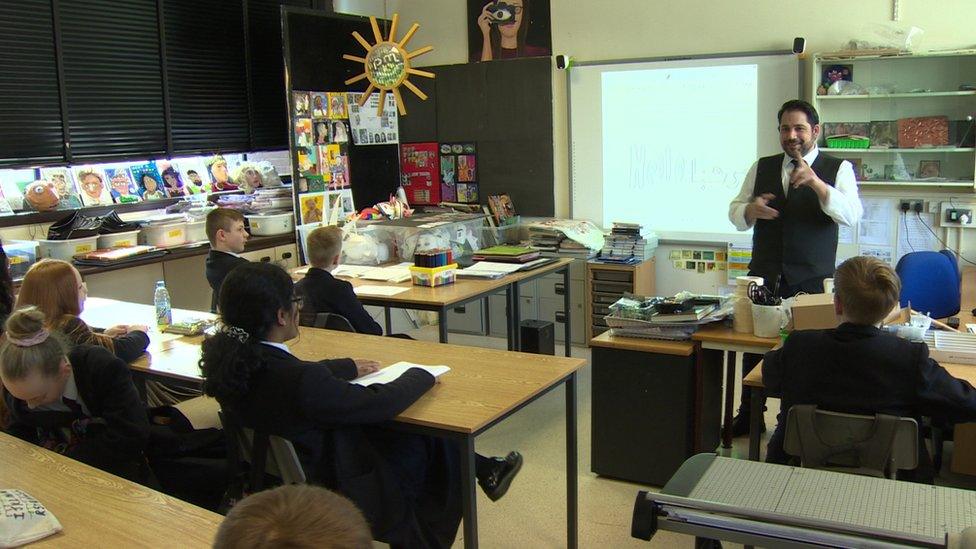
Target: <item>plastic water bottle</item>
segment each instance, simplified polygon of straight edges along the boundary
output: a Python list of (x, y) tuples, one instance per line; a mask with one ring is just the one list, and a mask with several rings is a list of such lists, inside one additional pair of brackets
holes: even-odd
[(156, 314), (157, 324), (160, 330), (163, 331), (168, 328), (172, 321), (172, 317), (170, 297), (163, 281), (158, 281), (154, 293), (154, 302)]

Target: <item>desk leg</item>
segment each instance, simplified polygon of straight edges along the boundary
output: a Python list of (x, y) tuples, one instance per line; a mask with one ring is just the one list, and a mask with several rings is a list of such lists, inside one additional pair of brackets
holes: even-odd
[(438, 312), (439, 343), (448, 343), (448, 336), (447, 321), (448, 311), (446, 307), (441, 307)]
[(490, 336), (491, 334), (490, 312), (489, 307), (490, 307), (489, 298), (485, 297), (483, 300), (484, 320), (484, 331), (486, 336)]
[(760, 460), (761, 426), (764, 421), (763, 413), (764, 388), (752, 387), (752, 396), (750, 404), (749, 454), (749, 460), (756, 461)]
[(385, 328), (387, 337), (392, 334), (392, 329), (391, 310), (389, 306), (385, 306), (384, 309)]
[(478, 548), (478, 533), (476, 500), (476, 480), (475, 457), (474, 436), (467, 436), (462, 439), (460, 446), (461, 450), (462, 502), (463, 530), (464, 548)]
[(577, 410), (577, 373), (575, 372), (566, 380), (566, 417), (567, 485), (567, 548), (574, 549), (578, 546), (578, 471)]
[(568, 265), (563, 269), (564, 299), (564, 329), (565, 357), (571, 357), (571, 298), (570, 269)]
[(517, 351), (521, 351), (520, 338), (520, 290), (518, 282), (511, 283), (512, 297), (511, 301), (512, 305), (510, 322), (512, 327), (512, 336), (514, 348), (513, 350)]
[(514, 307), (513, 302), (511, 284), (506, 287), (506, 332), (508, 348), (509, 351), (515, 351), (514, 333), (512, 320)]
[(734, 402), (733, 404), (735, 386), (739, 381), (735, 375), (736, 351), (727, 351), (725, 358), (726, 362), (724, 392), (723, 424), (722, 433), (722, 448), (727, 449), (732, 448), (732, 426)]

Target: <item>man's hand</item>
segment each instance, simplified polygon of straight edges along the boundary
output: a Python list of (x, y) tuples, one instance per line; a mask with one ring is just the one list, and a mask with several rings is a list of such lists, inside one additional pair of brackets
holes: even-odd
[(767, 204), (776, 197), (771, 193), (765, 193), (757, 196), (746, 206), (745, 213), (746, 221), (751, 225), (758, 219), (769, 220), (776, 219), (779, 215), (778, 211)]
[(366, 359), (353, 359), (357, 369), (357, 378), (376, 372), (380, 367), (380, 363), (374, 360)]
[(789, 184), (795, 189), (805, 186), (811, 188), (822, 202), (826, 200), (828, 191), (827, 189), (828, 185), (820, 179), (805, 160), (801, 157), (793, 157), (797, 162), (797, 166), (790, 175)]

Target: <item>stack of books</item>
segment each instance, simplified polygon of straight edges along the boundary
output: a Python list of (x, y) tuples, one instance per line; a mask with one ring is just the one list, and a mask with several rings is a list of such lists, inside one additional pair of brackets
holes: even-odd
[(556, 252), (560, 250), (561, 243), (566, 240), (566, 236), (561, 231), (540, 227), (530, 226), (528, 230), (530, 246), (536, 250), (550, 252)]
[(641, 262), (651, 257), (655, 248), (641, 224), (614, 222), (610, 235), (606, 237), (605, 243), (600, 253), (600, 261), (630, 264)]
[(539, 258), (540, 252), (529, 247), (513, 246), (503, 246), (484, 248), (475, 252), (471, 258), (475, 261), (485, 261), (509, 263), (525, 263)]

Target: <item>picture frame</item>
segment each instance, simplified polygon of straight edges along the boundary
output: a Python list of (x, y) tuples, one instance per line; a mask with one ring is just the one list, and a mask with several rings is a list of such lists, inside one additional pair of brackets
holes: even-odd
[(920, 179), (935, 178), (942, 177), (941, 170), (941, 162), (938, 160), (920, 160), (916, 178)]

